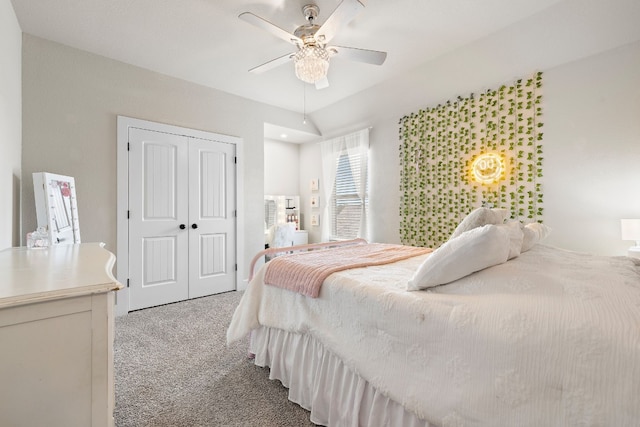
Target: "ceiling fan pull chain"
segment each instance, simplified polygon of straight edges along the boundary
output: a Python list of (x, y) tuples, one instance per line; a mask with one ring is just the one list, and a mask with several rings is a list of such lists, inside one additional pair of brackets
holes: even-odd
[(303, 124), (307, 125), (306, 124), (306, 83), (303, 82)]

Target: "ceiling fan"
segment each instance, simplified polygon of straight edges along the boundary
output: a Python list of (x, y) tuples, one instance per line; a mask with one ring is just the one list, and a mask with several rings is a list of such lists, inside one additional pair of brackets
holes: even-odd
[(340, 28), (348, 24), (364, 6), (359, 0), (343, 0), (323, 24), (319, 25), (315, 23), (320, 8), (314, 4), (303, 5), (302, 12), (308, 23), (297, 27), (295, 31), (291, 33), (252, 13), (246, 12), (240, 14), (239, 18), (255, 26), (265, 30), (273, 35), (293, 44), (299, 49), (295, 52), (286, 54), (249, 70), (254, 73), (261, 73), (290, 61), (294, 62), (296, 76), (307, 83), (314, 83), (317, 89), (328, 87), (327, 73), (331, 56), (337, 56), (356, 61), (382, 66), (388, 53), (379, 51), (339, 46), (332, 46), (328, 44)]

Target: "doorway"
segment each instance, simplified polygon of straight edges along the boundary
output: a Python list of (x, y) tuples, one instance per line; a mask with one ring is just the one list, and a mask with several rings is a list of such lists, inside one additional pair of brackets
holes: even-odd
[[(127, 285), (126, 293), (119, 293), (117, 313), (233, 290), (237, 288), (238, 249), (237, 158), (238, 138), (122, 117), (118, 117), (119, 156), (118, 161), (118, 219), (118, 279)], [(126, 221), (120, 221), (120, 214), (126, 206)], [(120, 153), (122, 144), (126, 145), (126, 153)], [(126, 180), (126, 187), (119, 183)]]

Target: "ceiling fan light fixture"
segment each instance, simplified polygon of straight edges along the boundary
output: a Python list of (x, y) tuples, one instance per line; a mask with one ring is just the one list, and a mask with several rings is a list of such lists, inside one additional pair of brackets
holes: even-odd
[(329, 66), (329, 54), (327, 50), (317, 45), (308, 45), (301, 48), (294, 56), (295, 72), (297, 77), (304, 82), (313, 84), (313, 83), (326, 77)]

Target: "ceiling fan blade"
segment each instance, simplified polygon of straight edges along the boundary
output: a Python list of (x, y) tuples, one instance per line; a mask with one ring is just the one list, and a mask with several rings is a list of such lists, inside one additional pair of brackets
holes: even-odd
[(347, 25), (365, 6), (358, 0), (343, 0), (315, 34), (316, 41), (322, 44), (328, 43), (335, 35), (338, 29)]
[(242, 20), (249, 23), (270, 33), (275, 36), (295, 45), (301, 45), (303, 44), (302, 40), (298, 37), (273, 24), (266, 20), (250, 12), (244, 12), (237, 17)]
[(269, 61), (253, 68), (248, 71), (255, 74), (259, 74), (272, 69), (285, 63), (291, 60), (296, 53), (289, 53), (287, 54)]
[(329, 87), (329, 83), (327, 77), (325, 76), (324, 78), (319, 80), (315, 82), (315, 88), (319, 90), (322, 89)]
[(339, 58), (343, 58), (375, 65), (382, 65), (386, 59), (387, 56), (386, 52), (339, 46), (331, 46), (326, 49)]

